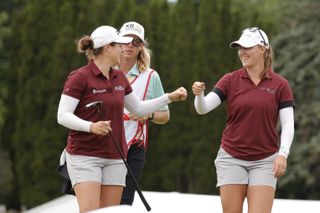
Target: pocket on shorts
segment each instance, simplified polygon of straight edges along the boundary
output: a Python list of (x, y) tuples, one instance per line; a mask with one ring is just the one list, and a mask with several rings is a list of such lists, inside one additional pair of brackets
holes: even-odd
[(268, 157), (265, 158), (261, 160), (258, 160), (259, 163), (259, 161), (266, 162), (272, 162), (273, 164), (274, 160), (278, 157), (278, 152), (277, 152), (273, 154)]
[(250, 168), (253, 169), (262, 169), (266, 172), (268, 171), (272, 176), (273, 172), (273, 164), (278, 155), (278, 153), (277, 152), (265, 158), (260, 160), (250, 162)]
[(217, 153), (216, 160), (215, 158), (214, 164), (217, 160), (218, 161), (223, 158), (227, 157), (229, 154), (221, 147), (220, 147)]
[(224, 160), (222, 159), (225, 158), (227, 153), (226, 152), (221, 146), (218, 151), (217, 155), (214, 161), (214, 164), (216, 168), (216, 171), (218, 179), (223, 177), (225, 173), (225, 169), (223, 165)]

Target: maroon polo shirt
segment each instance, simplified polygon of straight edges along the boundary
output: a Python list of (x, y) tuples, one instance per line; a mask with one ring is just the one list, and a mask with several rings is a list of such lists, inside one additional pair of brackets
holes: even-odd
[[(66, 81), (64, 87), (63, 94), (70, 96), (79, 100), (78, 106), (76, 108), (74, 114), (80, 118), (89, 121), (96, 122), (103, 119), (96, 108), (85, 108), (86, 104), (96, 101), (104, 101), (101, 107), (101, 111), (106, 120), (111, 120), (112, 133), (126, 157), (127, 151), (127, 145), (125, 139), (123, 120), (124, 96), (132, 92), (132, 89), (126, 77), (119, 70), (111, 69), (109, 80), (105, 77), (92, 60), (87, 65), (71, 72)], [(94, 134), (80, 131), (70, 130), (68, 138), (67, 150), (69, 154), (91, 156), (114, 159), (120, 159), (121, 157), (113, 143), (110, 135), (104, 136), (98, 136)]]
[(257, 86), (252, 82), (244, 68), (226, 74), (215, 84), (213, 91), (219, 95), (221, 101), (227, 100), (227, 125), (223, 132), (221, 144), (223, 149), (233, 157), (245, 160), (259, 160), (267, 157), (273, 154), (279, 150), (279, 137), (276, 128), (280, 109), (293, 106), (293, 95), (287, 80), (274, 72), (270, 70), (268, 79), (266, 76)]

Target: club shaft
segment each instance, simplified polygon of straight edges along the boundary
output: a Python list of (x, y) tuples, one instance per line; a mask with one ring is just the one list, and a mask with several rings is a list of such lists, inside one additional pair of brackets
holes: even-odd
[(136, 190), (137, 190), (138, 194), (146, 208), (149, 212), (151, 209), (151, 208), (147, 202), (142, 192), (134, 175), (133, 174), (132, 169), (131, 171), (130, 167), (126, 161), (122, 153), (118, 144), (117, 144), (113, 135), (112, 132), (109, 132), (110, 135), (114, 144), (119, 152), (124, 163), (126, 167), (134, 182)]
[[(117, 149), (128, 171), (132, 178), (135, 185), (135, 187), (137, 191), (140, 198), (147, 210), (147, 211), (151, 211), (151, 207), (150, 206), (146, 200), (133, 173), (124, 156), (124, 155), (121, 150), (113, 135), (111, 131), (109, 133), (111, 137), (113, 143)], [(100, 109), (100, 107), (98, 107), (98, 111), (100, 115), (103, 120), (106, 120)]]

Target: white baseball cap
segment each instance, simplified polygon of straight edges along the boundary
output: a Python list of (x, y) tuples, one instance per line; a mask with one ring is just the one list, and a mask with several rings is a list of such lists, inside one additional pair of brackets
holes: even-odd
[(138, 23), (136, 22), (131, 21), (124, 24), (123, 25), (120, 30), (120, 35), (123, 36), (131, 34), (134, 35), (138, 36), (143, 42), (145, 38), (145, 36), (144, 27)]
[(133, 40), (131, 39), (133, 38), (120, 36), (115, 28), (110, 26), (100, 26), (93, 31), (90, 37), (93, 41), (94, 45), (93, 49), (99, 48), (105, 45), (112, 43), (120, 43), (124, 44), (129, 43)]
[(268, 50), (269, 46), (269, 41), (267, 36), (266, 33), (257, 27), (249, 27), (251, 28), (247, 28), (241, 32), (243, 33), (239, 39), (239, 40), (230, 43), (230, 47), (233, 48), (237, 48), (240, 46), (247, 48), (254, 47), (252, 46), (258, 45), (266, 47)]

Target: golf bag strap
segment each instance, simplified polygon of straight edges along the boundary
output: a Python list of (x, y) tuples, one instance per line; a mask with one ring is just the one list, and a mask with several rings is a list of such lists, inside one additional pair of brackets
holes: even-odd
[[(128, 146), (133, 145), (131, 144), (139, 143), (139, 146), (144, 145), (146, 148), (146, 146), (148, 142), (148, 121), (139, 121), (138, 123), (137, 130), (133, 138), (128, 142)], [(144, 93), (142, 100), (146, 100), (147, 93), (149, 86), (151, 77), (154, 70), (152, 69), (149, 74), (147, 79), (147, 83), (145, 88)], [(124, 115), (124, 119), (126, 119), (126, 116), (128, 115)], [(145, 127), (145, 131), (144, 129)]]

